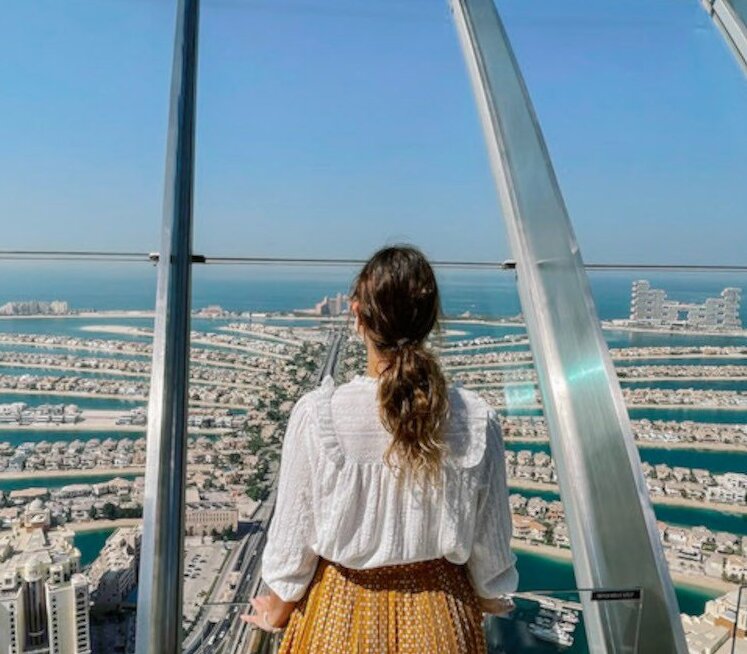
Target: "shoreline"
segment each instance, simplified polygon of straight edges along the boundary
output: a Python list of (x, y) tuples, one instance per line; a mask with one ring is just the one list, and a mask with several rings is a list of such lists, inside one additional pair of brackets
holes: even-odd
[(154, 318), (155, 314), (154, 310), (112, 310), (110, 311), (103, 310), (99, 311), (85, 311), (76, 313), (58, 314), (9, 315), (0, 315), (0, 320), (21, 320), (44, 319), (72, 319), (109, 318)]
[[(104, 476), (114, 478), (124, 475), (137, 475), (141, 476), (145, 474), (145, 464), (136, 466), (116, 467), (74, 468), (70, 469), (22, 471), (18, 472), (0, 472), (0, 482), (7, 481), (17, 481), (29, 479), (32, 483), (35, 478), (48, 479), (63, 479), (73, 477), (95, 477)], [(209, 471), (214, 468), (209, 464), (191, 464), (187, 466), (187, 471)]]
[(62, 527), (76, 533), (83, 533), (96, 531), (113, 530), (124, 527), (133, 527), (142, 524), (142, 518), (121, 518), (110, 520), (96, 520), (67, 523)]
[[(0, 388), (0, 395), (6, 394), (27, 395), (39, 395), (69, 397), (73, 397), (98, 400), (117, 400), (142, 405), (148, 403), (148, 398), (144, 396), (132, 395), (124, 395), (100, 393), (87, 393), (79, 391), (66, 391), (10, 388)], [(240, 410), (246, 411), (247, 407), (243, 405), (231, 403), (222, 403), (197, 400), (189, 400), (190, 406)]]
[[(724, 594), (737, 589), (737, 585), (723, 580), (699, 575), (689, 575), (679, 572), (670, 571), (671, 576), (676, 585), (703, 591), (715, 592), (719, 594)], [(545, 544), (533, 544), (512, 538), (511, 543), (512, 549), (565, 562), (572, 562), (571, 550), (567, 548), (561, 548)]]
[[(747, 337), (747, 329), (735, 330), (717, 330), (674, 329), (650, 326), (619, 324), (607, 319), (599, 321), (603, 330), (608, 331), (651, 333), (670, 335), (705, 336), (742, 338)], [(84, 311), (60, 314), (6, 315), (0, 315), (0, 320), (76, 319), (109, 318), (155, 318), (155, 311), (151, 309), (141, 310), (102, 310)], [(327, 316), (304, 314), (302, 309), (274, 314), (270, 312), (240, 312), (235, 315), (220, 316), (220, 320), (305, 320), (325, 322), (337, 322), (347, 319), (346, 316)], [(512, 318), (491, 317), (491, 318), (448, 316), (442, 319), (442, 324), (456, 324), (498, 326), (521, 328), (525, 328), (525, 321)], [(193, 313), (192, 317), (200, 319), (205, 317)], [(250, 315), (240, 315), (246, 313)]]
[[(670, 442), (647, 440), (635, 440), (634, 443), (638, 448), (645, 449), (688, 450), (715, 451), (747, 453), (747, 446), (736, 444), (730, 444), (706, 442)], [(504, 443), (522, 443), (549, 444), (549, 437), (504, 437)]]
[[(653, 505), (661, 505), (674, 506), (691, 509), (702, 510), (708, 510), (742, 516), (747, 515), (747, 504), (736, 505), (698, 500), (681, 497), (653, 496), (649, 494), (650, 500)], [(559, 494), (559, 487), (555, 484), (549, 484), (528, 480), (509, 478), (508, 483), (509, 487), (516, 489), (532, 491), (532, 490), (548, 492)]]
[(0, 360), (0, 368), (25, 368), (57, 371), (76, 372), (82, 374), (94, 374), (104, 376), (109, 375), (115, 377), (120, 376), (146, 379), (150, 378), (150, 372), (144, 372), (142, 373), (116, 369), (96, 368), (81, 368), (73, 366), (66, 366), (51, 364), (28, 363), (13, 361), (9, 362)]
[[(647, 403), (625, 403), (626, 409), (653, 409), (676, 410), (693, 410), (697, 411), (702, 410), (724, 411), (737, 412), (747, 412), (747, 404), (740, 406), (728, 405), (724, 406), (708, 404), (669, 404)], [(538, 403), (526, 404), (520, 404), (510, 407), (506, 404), (491, 406), (497, 411), (501, 412), (510, 408), (516, 410), (542, 410), (542, 405)], [(527, 382), (521, 382), (523, 385)]]
[[(27, 424), (7, 423), (0, 424), (0, 435), (3, 431), (10, 432), (28, 432), (73, 433), (90, 431), (103, 432), (120, 432), (147, 433), (147, 424), (138, 425), (128, 424), (115, 424), (118, 418), (129, 415), (127, 410), (115, 410), (83, 409), (81, 414), (82, 420), (75, 423), (59, 423), (43, 422)], [(237, 430), (227, 427), (204, 428), (188, 427), (188, 434), (199, 434), (218, 435), (228, 433)]]
[(104, 333), (134, 336), (139, 336), (151, 338), (153, 337), (153, 333), (152, 329), (148, 328), (120, 325), (97, 325), (84, 325), (79, 327), (80, 331)]
[(677, 330), (666, 328), (662, 328), (632, 325), (618, 324), (608, 320), (600, 321), (603, 330), (608, 331), (612, 331), (642, 333), (653, 333), (669, 335), (704, 336), (738, 338), (743, 338), (747, 337), (747, 329), (737, 330), (696, 330), (692, 329), (686, 330)]
[(124, 475), (133, 475), (144, 474), (145, 470), (145, 466), (129, 466), (118, 468), (111, 467), (91, 468), (82, 468), (47, 470), (39, 470), (14, 472), (0, 471), (0, 482), (7, 481), (15, 481), (28, 480), (33, 483), (35, 478), (48, 479), (63, 479), (73, 477), (87, 477), (110, 476), (113, 478)]

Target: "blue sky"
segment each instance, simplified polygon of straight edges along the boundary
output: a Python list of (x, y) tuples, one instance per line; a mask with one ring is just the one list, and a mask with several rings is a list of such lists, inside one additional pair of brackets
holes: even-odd
[[(503, 259), (509, 255), (472, 96), (445, 0), (203, 0), (200, 75), (195, 250), (212, 255), (363, 256), (385, 241), (410, 240), (438, 258)], [(747, 82), (697, 0), (504, 1), (498, 3), (538, 112), (585, 259), (590, 262), (744, 263), (747, 246)], [(2, 248), (152, 250), (158, 249), (174, 11), (174, 0), (5, 0), (0, 7), (0, 200)]]

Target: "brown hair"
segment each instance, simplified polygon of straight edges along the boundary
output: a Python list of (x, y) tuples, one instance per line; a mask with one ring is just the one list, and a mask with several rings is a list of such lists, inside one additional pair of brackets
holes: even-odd
[(436, 357), (425, 345), (425, 341), (438, 322), (440, 311), (439, 291), (433, 270), (424, 255), (413, 246), (385, 247), (374, 254), (361, 270), (354, 284), (350, 299), (359, 303), (358, 317), (366, 335), (386, 364), (379, 377), (378, 394), (380, 415), (383, 425), (394, 437), (385, 455), (386, 462), (414, 473), (417, 479), (437, 479), (444, 449), (443, 429), (449, 411), (446, 382)]

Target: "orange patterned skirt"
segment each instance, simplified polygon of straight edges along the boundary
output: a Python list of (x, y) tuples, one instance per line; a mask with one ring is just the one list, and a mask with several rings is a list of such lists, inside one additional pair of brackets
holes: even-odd
[(287, 654), (486, 654), (486, 645), (482, 625), (482, 613), (464, 568), (443, 559), (363, 570), (353, 570), (322, 559), (309, 589), (291, 615), (279, 652)]

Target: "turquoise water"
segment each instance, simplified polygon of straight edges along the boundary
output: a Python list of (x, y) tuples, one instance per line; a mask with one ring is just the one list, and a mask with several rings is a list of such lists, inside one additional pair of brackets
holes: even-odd
[(90, 339), (111, 339), (124, 341), (149, 342), (149, 338), (144, 336), (125, 334), (114, 334), (102, 332), (85, 330), (81, 327), (88, 325), (123, 325), (127, 326), (153, 329), (153, 320), (149, 318), (91, 317), (80, 318), (40, 318), (6, 319), (0, 320), (0, 333), (52, 333), (58, 336), (63, 336)]
[(705, 358), (698, 356), (691, 357), (671, 358), (653, 358), (649, 359), (645, 358), (616, 359), (614, 363), (616, 367), (627, 366), (658, 365), (656, 366), (671, 365), (747, 365), (747, 358)]
[(747, 410), (730, 410), (708, 409), (678, 408), (630, 408), (628, 412), (631, 419), (638, 420), (642, 419), (657, 420), (688, 421), (727, 424), (745, 424), (747, 420)]
[(27, 395), (11, 393), (4, 393), (0, 392), (0, 404), (5, 403), (10, 403), (22, 401), (31, 406), (37, 406), (43, 404), (76, 404), (80, 409), (119, 410), (128, 410), (146, 403), (141, 400), (136, 400), (104, 398), (97, 398), (96, 396), (82, 397), (70, 395), (61, 395), (31, 394)]
[[(151, 310), (155, 304), (156, 269), (149, 265), (137, 265), (43, 262), (3, 262), (3, 287), (0, 291), (0, 303), (22, 299), (66, 298), (75, 309), (121, 310)], [(358, 268), (352, 267), (283, 267), (236, 266), (232, 267), (204, 267), (197, 269), (193, 279), (193, 307), (198, 308), (217, 303), (228, 309), (240, 311), (287, 311), (311, 306), (325, 295), (348, 291)], [(513, 273), (441, 270), (438, 274), (444, 311), (447, 315), (459, 315), (466, 311), (485, 316), (512, 316), (521, 312)], [(747, 277), (739, 274), (714, 274), (710, 275), (645, 273), (653, 286), (666, 289), (672, 298), (683, 301), (702, 301), (705, 297), (717, 295), (726, 286), (747, 287)], [(629, 312), (631, 282), (642, 275), (634, 272), (607, 272), (589, 274), (599, 317), (605, 320), (626, 317)], [(648, 342), (659, 344), (692, 343), (689, 336), (610, 332), (614, 341), (627, 346)], [(708, 342), (732, 344), (738, 339), (711, 337)], [(747, 306), (742, 305), (742, 320), (747, 325)], [(60, 324), (62, 330), (72, 328)]]
[[(577, 588), (572, 565), (570, 561), (563, 560), (523, 551), (517, 551), (517, 568), (519, 572), (519, 590), (524, 591), (551, 590), (568, 590)], [(703, 611), (705, 602), (720, 594), (688, 586), (676, 586), (676, 593), (681, 612), (693, 615), (700, 615)]]
[(10, 375), (17, 376), (24, 375), (43, 376), (68, 377), (79, 377), (109, 379), (139, 381), (144, 381), (148, 379), (147, 374), (139, 377), (113, 374), (111, 372), (79, 369), (62, 370), (54, 368), (36, 367), (30, 367), (0, 366), (0, 375)]
[(82, 474), (77, 476), (58, 477), (47, 475), (34, 476), (33, 478), (15, 479), (11, 480), (7, 479), (0, 479), (0, 492), (9, 492), (15, 490), (32, 487), (54, 489), (69, 485), (78, 484), (92, 484), (104, 482), (115, 478), (134, 479), (139, 475), (133, 474), (123, 474), (119, 475), (115, 474), (92, 474), (90, 475)]
[(81, 565), (85, 567), (91, 564), (99, 554), (107, 538), (113, 533), (114, 529), (106, 529), (93, 531), (77, 533), (75, 537), (75, 544), (81, 552)]
[(724, 390), (730, 390), (743, 391), (747, 390), (747, 380), (711, 380), (705, 379), (671, 380), (667, 380), (651, 382), (635, 382), (620, 379), (623, 388), (687, 389)]

